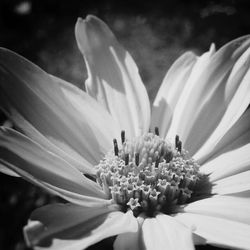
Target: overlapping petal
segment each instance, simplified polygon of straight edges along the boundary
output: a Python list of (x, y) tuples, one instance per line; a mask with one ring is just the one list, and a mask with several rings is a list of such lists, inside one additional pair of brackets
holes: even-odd
[[(180, 97), (180, 101), (176, 107), (176, 117), (173, 117), (172, 130), (170, 127), (170, 136), (174, 131), (181, 136), (185, 148), (193, 155), (208, 139), (215, 142), (223, 136), (238, 119), (248, 106), (249, 100), (249, 86), (248, 82), (249, 74), (249, 51), (250, 40), (248, 35), (237, 39), (227, 44), (209, 58), (206, 65), (201, 73), (195, 78), (190, 91), (183, 91), (184, 95)], [(213, 144), (208, 141), (209, 145), (212, 147)]]
[(207, 149), (206, 154), (202, 156), (204, 157), (198, 155), (198, 154), (194, 156), (201, 165), (206, 161), (210, 161), (220, 155), (227, 152), (241, 147), (249, 143), (250, 143), (250, 109), (247, 109), (245, 112), (239, 119), (232, 127), (232, 128), (228, 130), (226, 134), (221, 138), (216, 145), (212, 148)]
[(249, 211), (250, 205), (250, 200), (246, 198), (238, 197), (226, 196), (222, 196), (216, 195), (216, 196), (209, 198), (197, 201), (189, 204), (183, 208), (183, 211), (188, 213), (192, 213), (222, 218), (242, 223), (245, 223), (250, 225), (250, 215)]
[(167, 73), (155, 98), (152, 109), (152, 117), (151, 126), (152, 128), (157, 127), (159, 128), (160, 136), (164, 138), (166, 137), (169, 128), (174, 114), (174, 111), (180, 96), (190, 76), (192, 70), (194, 66), (197, 61), (197, 56), (190, 52), (188, 52), (179, 57), (171, 67)]
[(168, 139), (169, 138), (174, 138), (176, 134), (180, 135), (182, 139), (183, 140), (186, 136), (184, 128), (184, 123), (189, 122), (192, 117), (185, 117), (184, 115), (189, 108), (189, 103), (190, 99), (194, 97), (194, 94), (196, 97), (196, 91), (198, 90), (193, 91), (197, 86), (200, 83), (197, 83), (198, 80), (206, 70), (209, 63), (210, 63), (211, 59), (215, 52), (215, 48), (214, 44), (212, 44), (209, 51), (197, 58), (195, 65), (193, 65), (192, 70), (186, 82), (182, 91), (178, 97), (178, 102), (176, 103), (172, 119), (171, 125), (167, 134)]
[(188, 226), (194, 229), (194, 233), (206, 239), (207, 244), (209, 244), (236, 249), (249, 249), (250, 241), (250, 225), (230, 220), (222, 218), (214, 217), (208, 215), (204, 215), (189, 213), (180, 213), (175, 216), (176, 219), (182, 223), (184, 223)]
[[(80, 161), (87, 166), (97, 164), (103, 155), (112, 145), (113, 136), (117, 136), (115, 123), (112, 118), (104, 109), (85, 93), (65, 82), (49, 75), (33, 64), (15, 53), (5, 49), (0, 49), (0, 75), (1, 79), (0, 84), (0, 93), (1, 97), (0, 102), (1, 106), (9, 116), (15, 120), (15, 114), (19, 114), (19, 116), (26, 120), (52, 143), (61, 148), (72, 157)], [(106, 137), (111, 135), (111, 139)], [(27, 130), (24, 126), (22, 129)]]
[[(32, 140), (18, 132), (7, 128), (1, 128), (0, 135), (0, 159), (1, 163), (5, 165), (19, 174), (23, 177), (31, 181), (34, 177), (34, 182), (37, 181), (42, 184), (46, 183), (56, 188), (77, 194), (83, 197), (105, 198), (106, 197), (99, 186), (94, 182), (85, 177), (83, 174), (64, 160), (56, 155), (50, 152)], [(66, 193), (62, 193), (64, 196)]]
[(30, 219), (31, 219), (25, 229), (26, 240), (30, 246), (37, 245), (36, 249), (68, 249), (81, 250), (103, 239), (117, 234), (136, 231), (138, 226), (135, 218), (129, 212), (125, 214), (121, 212), (114, 211), (114, 207), (98, 208), (94, 209), (84, 208), (80, 206), (69, 204), (64, 205), (60, 204), (56, 204), (50, 205), (38, 209), (33, 212)]
[(234, 175), (245, 171), (250, 170), (250, 143), (247, 144), (239, 148), (232, 150), (220, 155), (208, 162), (201, 166), (200, 170), (206, 174), (210, 174), (209, 177), (212, 182), (222, 179), (226, 177)]
[(87, 16), (86, 20), (78, 19), (75, 30), (78, 46), (84, 57), (88, 72), (88, 78), (85, 83), (86, 89), (88, 93), (102, 104), (109, 111), (119, 124), (121, 130), (126, 130), (128, 138), (140, 135), (143, 133), (148, 131), (150, 120), (150, 107), (147, 93), (139, 75), (137, 67), (130, 54), (121, 47), (107, 25), (99, 19), (93, 16)]
[(142, 225), (142, 230), (145, 247), (147, 250), (160, 249), (167, 249), (171, 250), (180, 249), (194, 249), (194, 246), (192, 238), (192, 233), (190, 229), (185, 226), (181, 223), (175, 220), (173, 217), (162, 214), (158, 214), (155, 218), (146, 218)]

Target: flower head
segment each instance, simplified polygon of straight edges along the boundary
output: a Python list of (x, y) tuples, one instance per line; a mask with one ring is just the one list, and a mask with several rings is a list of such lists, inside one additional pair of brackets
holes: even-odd
[(24, 229), (26, 240), (29, 246), (53, 249), (83, 249), (110, 236), (117, 236), (114, 242), (114, 249), (194, 249), (194, 244), (203, 244), (207, 243), (234, 248), (249, 249), (250, 239), (249, 193), (250, 161), (249, 127), (250, 115), (248, 107), (250, 98), (250, 40), (249, 36), (239, 38), (227, 44), (216, 52), (213, 44), (208, 52), (199, 57), (189, 51), (176, 60), (166, 75), (153, 103), (151, 112), (147, 93), (139, 75), (138, 70), (130, 54), (122, 48), (108, 27), (96, 17), (89, 16), (84, 20), (78, 19), (75, 31), (78, 46), (84, 57), (89, 77), (85, 82), (86, 92), (54, 76), (48, 74), (24, 58), (6, 49), (0, 49), (0, 102), (1, 108), (15, 125), (17, 130), (2, 126), (0, 133), (0, 170), (8, 174), (19, 176), (67, 200), (68, 204), (53, 204), (42, 207), (33, 212), (27, 225)]

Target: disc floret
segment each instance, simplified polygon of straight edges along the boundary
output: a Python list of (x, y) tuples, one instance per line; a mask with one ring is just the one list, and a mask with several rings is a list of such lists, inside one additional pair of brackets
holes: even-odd
[(121, 145), (118, 149), (117, 139), (113, 139), (114, 147), (96, 167), (97, 171), (97, 181), (102, 187), (107, 196), (120, 206), (123, 211), (129, 209), (133, 210), (135, 216), (142, 212), (150, 216), (154, 216), (155, 212), (172, 213), (175, 206), (185, 204), (190, 198), (201, 175), (199, 172), (199, 166), (192, 158), (188, 157), (188, 153), (184, 150), (178, 136), (176, 136), (175, 143), (175, 147), (170, 141), (160, 138), (158, 129), (156, 129), (157, 134), (149, 133), (136, 138), (131, 141), (125, 139), (125, 131), (121, 132)]

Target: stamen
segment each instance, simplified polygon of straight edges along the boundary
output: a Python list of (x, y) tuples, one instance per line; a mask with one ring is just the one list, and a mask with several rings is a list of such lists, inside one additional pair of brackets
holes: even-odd
[(135, 163), (137, 167), (139, 164), (139, 153), (137, 153), (139, 152), (135, 153)]
[(117, 157), (118, 155), (119, 150), (118, 147), (117, 140), (115, 139), (113, 139), (114, 149), (114, 153)]
[(179, 139), (179, 135), (176, 135), (175, 140), (175, 148), (178, 148)]
[(114, 202), (120, 206), (123, 211), (129, 209), (133, 210), (134, 216), (138, 216), (140, 213), (144, 213), (148, 216), (154, 216), (159, 212), (167, 214), (173, 213), (177, 206), (185, 204), (189, 201), (194, 192), (197, 190), (198, 182), (201, 183), (204, 176), (199, 173), (199, 166), (193, 159), (188, 157), (187, 152), (182, 147), (182, 143), (177, 134), (175, 138), (175, 145), (172, 145), (170, 141), (160, 138), (158, 127), (155, 127), (155, 133), (148, 133), (131, 140), (125, 139), (125, 131), (121, 131), (121, 138), (122, 146), (119, 150), (117, 140), (113, 138), (113, 143), (114, 147), (96, 167), (96, 180), (103, 190)]
[(121, 132), (121, 139), (122, 145), (125, 141), (125, 131), (123, 129)]
[(155, 127), (155, 135), (159, 136), (159, 128), (157, 127)]
[(125, 155), (125, 165), (127, 166), (129, 162), (129, 154), (127, 152)]
[(181, 154), (182, 148), (182, 141), (178, 141), (177, 148), (178, 152), (180, 152)]

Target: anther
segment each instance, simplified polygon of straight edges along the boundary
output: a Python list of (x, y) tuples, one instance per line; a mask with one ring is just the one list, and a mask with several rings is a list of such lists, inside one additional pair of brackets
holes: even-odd
[(125, 165), (127, 166), (129, 162), (129, 154), (127, 152), (125, 155)]
[(175, 140), (175, 148), (178, 148), (179, 139), (179, 135), (176, 135)]
[(137, 153), (139, 152), (135, 153), (135, 163), (137, 167), (139, 164), (139, 153)]
[(118, 147), (117, 140), (115, 139), (113, 139), (114, 148), (114, 152), (117, 157), (118, 155), (119, 150)]
[(123, 129), (121, 132), (121, 139), (122, 145), (125, 141), (125, 131)]
[(155, 135), (159, 136), (159, 128), (157, 127), (155, 127)]

